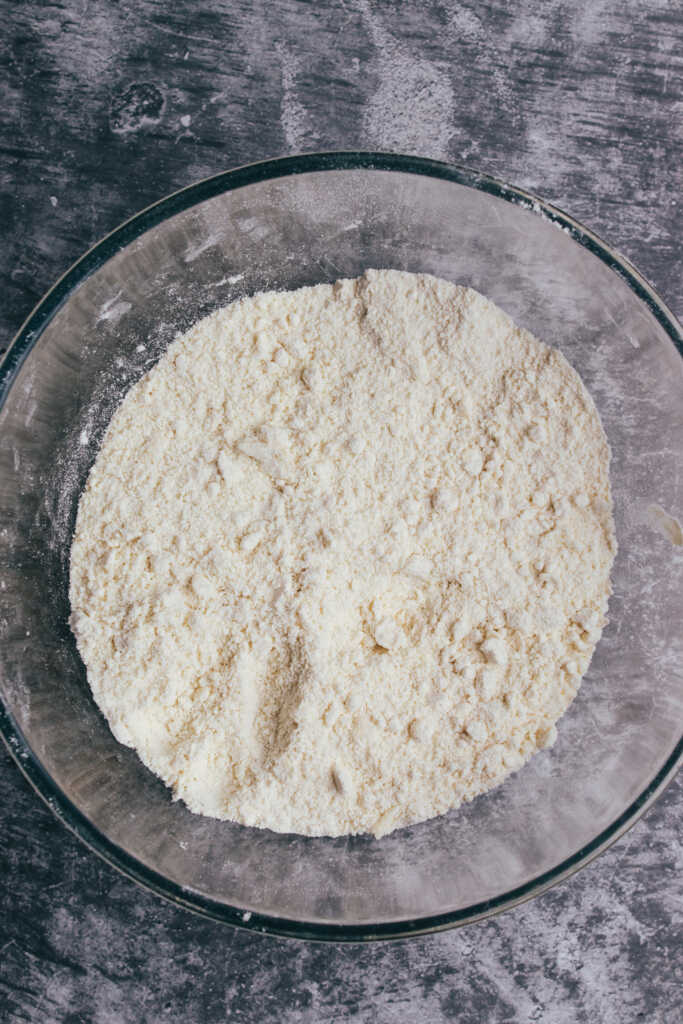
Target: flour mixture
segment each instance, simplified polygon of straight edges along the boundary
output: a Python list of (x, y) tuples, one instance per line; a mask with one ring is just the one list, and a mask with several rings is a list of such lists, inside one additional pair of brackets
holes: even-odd
[(291, 292), (259, 294), (221, 309), (178, 338), (155, 367), (128, 393), (112, 421), (81, 500), (71, 555), (72, 625), (95, 698), (114, 731), (193, 811), (273, 830), (318, 835), (371, 832), (377, 835), (440, 814), (495, 786), (556, 737), (555, 723), (573, 699), (605, 622), (615, 544), (608, 474), (609, 450), (595, 407), (579, 378), (560, 353), (536, 340), (478, 293), (425, 275), (369, 270), (363, 277)]

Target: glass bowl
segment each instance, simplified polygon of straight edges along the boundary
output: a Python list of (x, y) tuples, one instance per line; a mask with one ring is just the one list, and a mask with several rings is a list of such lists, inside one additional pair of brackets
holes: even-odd
[[(410, 157), (343, 152), (275, 160), (224, 173), (172, 195), (134, 217), (93, 248), (54, 287), (27, 320), (3, 362), (0, 380), (0, 517), (1, 731), (21, 769), (60, 819), (106, 860), (151, 890), (221, 921), (284, 935), (335, 940), (406, 936), (480, 919), (537, 894), (588, 862), (633, 823), (670, 780), (681, 754), (683, 548), (677, 525), (664, 514), (683, 510), (683, 367), (680, 329), (661, 300), (625, 260), (572, 219), (529, 194), (468, 170)], [(609, 622), (577, 699), (561, 721), (558, 742), (500, 787), (458, 811), (382, 838), (314, 839), (262, 831), (192, 815), (112, 734), (91, 696), (67, 621), (69, 551), (78, 498), (110, 417), (125, 391), (153, 364), (177, 332), (239, 296), (266, 289), (285, 289), (359, 275), (368, 267), (423, 271), (476, 287), (542, 340), (560, 348), (581, 375), (597, 403), (613, 452), (613, 484), (619, 544)]]

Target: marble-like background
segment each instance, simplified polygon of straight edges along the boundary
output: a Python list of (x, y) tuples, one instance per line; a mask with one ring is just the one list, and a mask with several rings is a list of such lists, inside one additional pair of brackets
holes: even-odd
[[(681, 11), (665, 0), (523, 0), (519, 2), (343, 0), (336, 3), (299, 0), (146, 0), (1, 1), (0, 6), (0, 347), (7, 344), (40, 295), (81, 252), (127, 216), (174, 189), (233, 165), (305, 150), (359, 148), (403, 151), (465, 163), (536, 191), (581, 219), (633, 260), (678, 314), (682, 311), (683, 287), (676, 260), (681, 229)], [(173, 908), (121, 878), (68, 834), (27, 786), (3, 749), (0, 761), (0, 1021), (36, 1024), (96, 1024), (353, 1021), (394, 1024), (448, 1021), (571, 1024), (667, 1024), (681, 1019), (680, 783), (675, 783), (640, 823), (592, 866), (533, 902), (488, 922), (432, 937), (367, 947), (300, 944), (237, 932)]]

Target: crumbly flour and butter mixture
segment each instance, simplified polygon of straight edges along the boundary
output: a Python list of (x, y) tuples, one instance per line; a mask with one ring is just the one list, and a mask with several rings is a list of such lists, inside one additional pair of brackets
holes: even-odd
[(71, 556), (71, 622), (93, 692), (117, 739), (131, 747), (192, 811), (279, 831), (318, 835), (371, 832), (377, 835), (443, 813), (491, 788), (556, 738), (555, 724), (574, 697), (605, 622), (615, 544), (608, 473), (609, 449), (594, 404), (575, 371), (559, 352), (534, 339), (481, 294), (432, 277), (383, 270), (352, 280), (243, 299), (207, 317), (174, 342), (156, 366), (128, 393), (111, 422), (80, 503)]

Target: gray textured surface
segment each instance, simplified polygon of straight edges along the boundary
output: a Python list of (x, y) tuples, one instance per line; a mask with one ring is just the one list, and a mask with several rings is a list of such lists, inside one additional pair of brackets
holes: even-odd
[[(42, 293), (82, 250), (138, 208), (179, 186), (236, 164), (289, 152), (326, 148), (375, 148), (401, 150), (470, 164), (537, 191), (578, 217), (629, 256), (679, 314), (683, 290), (675, 259), (683, 220), (677, 202), (680, 185), (681, 20), (673, 4), (616, 2), (520, 4), (344, 2), (332, 6), (299, 2), (126, 3), (5, 4), (0, 47), (0, 221), (2, 225), (0, 339), (7, 341)], [(675, 783), (639, 824), (591, 867), (532, 903), (478, 926), (410, 942), (370, 947), (316, 946), (259, 938), (199, 920), (151, 897), (114, 873), (59, 826), (1, 751), (0, 764), (0, 1018), (13, 1022), (98, 1022), (344, 1021), (583, 1022), (673, 1022), (680, 1017), (680, 783)]]

